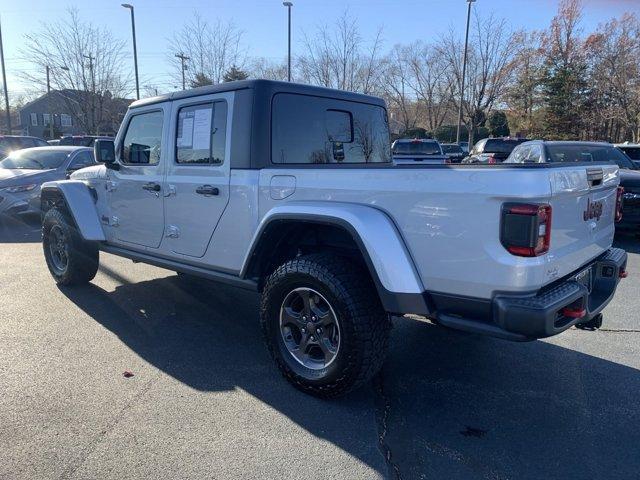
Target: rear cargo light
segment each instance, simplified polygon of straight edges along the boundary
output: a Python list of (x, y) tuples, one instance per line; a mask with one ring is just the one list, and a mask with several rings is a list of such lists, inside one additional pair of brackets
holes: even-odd
[(548, 252), (550, 247), (552, 209), (550, 205), (523, 204), (505, 204), (502, 209), (502, 213), (500, 239), (503, 246), (513, 255), (525, 257), (535, 257), (540, 256)]
[(615, 221), (619, 223), (622, 219), (623, 215), (623, 208), (624, 188), (620, 186), (617, 189), (616, 198), (615, 217)]

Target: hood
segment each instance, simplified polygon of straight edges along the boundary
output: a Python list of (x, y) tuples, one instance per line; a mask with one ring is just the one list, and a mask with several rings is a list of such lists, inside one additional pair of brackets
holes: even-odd
[(0, 169), (0, 188), (3, 187), (17, 185), (27, 183), (41, 183), (50, 179), (55, 170), (39, 170), (17, 169)]
[(74, 180), (86, 180), (95, 179), (106, 178), (106, 167), (100, 164), (92, 166), (83, 168), (76, 171), (71, 174), (70, 178)]
[(640, 188), (640, 171), (633, 170), (627, 169), (619, 169), (620, 181), (620, 185), (624, 187), (625, 189), (632, 188), (636, 189)]

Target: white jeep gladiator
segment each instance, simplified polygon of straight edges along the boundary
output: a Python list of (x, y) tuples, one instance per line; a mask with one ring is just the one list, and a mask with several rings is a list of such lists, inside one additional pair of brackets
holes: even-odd
[(268, 348), (285, 377), (299, 389), (325, 398), (340, 395), (366, 382), (382, 367), (392, 314), (418, 314), (455, 329), (522, 341), (555, 335), (577, 324), (599, 326), (602, 310), (612, 298), (620, 278), (626, 276), (626, 251), (612, 247), (615, 217), (620, 210), (617, 165), (608, 163), (396, 166), (392, 163), (385, 103), (374, 97), (303, 85), (259, 80), (228, 83), (133, 102), (114, 141), (98, 140), (95, 146), (96, 159), (104, 164), (75, 172), (69, 180), (45, 183), (42, 188), (43, 247), (47, 265), (56, 282), (67, 285), (89, 282), (96, 275), (100, 251), (260, 292), (260, 318)]

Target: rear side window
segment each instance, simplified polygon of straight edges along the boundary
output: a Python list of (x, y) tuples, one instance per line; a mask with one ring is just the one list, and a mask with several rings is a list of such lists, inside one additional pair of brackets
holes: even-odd
[(223, 100), (218, 102), (195, 105), (184, 107), (179, 110), (176, 143), (176, 162), (180, 164), (211, 164), (220, 165), (224, 163), (225, 153), (227, 105)]
[(122, 162), (129, 164), (133, 164), (154, 165), (158, 163), (160, 158), (161, 150), (163, 120), (163, 111), (155, 111), (132, 116), (129, 122), (122, 148)]
[(617, 147), (619, 148), (630, 158), (637, 161), (640, 160), (640, 147)]
[(527, 140), (514, 140), (492, 139), (487, 139), (484, 149), (484, 153), (495, 153), (510, 154), (516, 146), (522, 143)]
[(93, 153), (88, 151), (83, 151), (78, 153), (69, 165), (69, 169), (79, 169), (90, 166), (95, 165), (96, 163), (93, 156)]
[(329, 164), (386, 163), (391, 161), (389, 135), (386, 112), (381, 106), (302, 95), (281, 93), (274, 97), (272, 111), (272, 162), (279, 164)]
[(600, 163), (607, 162), (613, 162), (624, 168), (624, 167), (632, 164), (619, 150), (612, 146), (606, 145), (556, 144), (558, 145), (548, 144), (547, 149), (551, 162), (562, 162), (566, 163), (579, 162), (596, 162)]

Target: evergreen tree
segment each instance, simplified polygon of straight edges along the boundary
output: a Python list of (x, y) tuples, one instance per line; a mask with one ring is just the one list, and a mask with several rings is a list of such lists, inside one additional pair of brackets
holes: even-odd
[(494, 137), (502, 137), (509, 136), (510, 132), (508, 121), (506, 114), (502, 111), (495, 111), (490, 114), (488, 119), (489, 129), (489, 134)]
[(213, 84), (213, 83), (212, 79), (207, 76), (206, 74), (202, 73), (197, 73), (194, 78), (194, 79), (190, 81), (190, 86), (191, 88), (195, 88)]
[(248, 78), (248, 73), (240, 69), (234, 65), (223, 75), (223, 81), (226, 82), (244, 80)]

